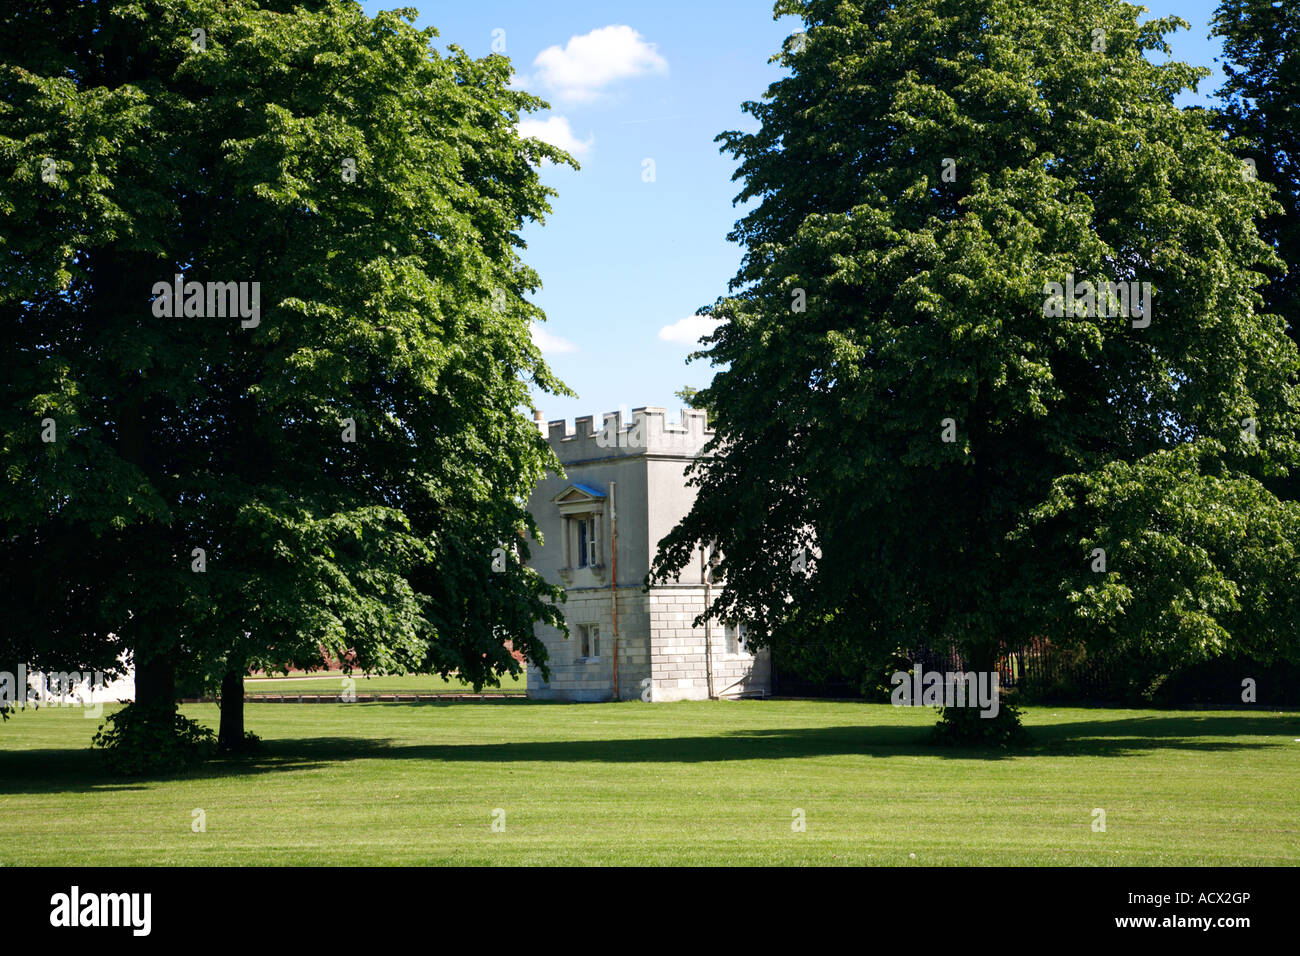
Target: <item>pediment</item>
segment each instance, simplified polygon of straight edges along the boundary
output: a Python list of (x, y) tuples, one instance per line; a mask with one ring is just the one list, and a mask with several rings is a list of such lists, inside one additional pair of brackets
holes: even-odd
[(601, 489), (578, 483), (572, 483), (552, 499), (564, 516), (603, 512), (606, 495)]
[(598, 505), (605, 503), (606, 497), (604, 492), (591, 486), (577, 483), (572, 483), (552, 499), (555, 504), (562, 506)]

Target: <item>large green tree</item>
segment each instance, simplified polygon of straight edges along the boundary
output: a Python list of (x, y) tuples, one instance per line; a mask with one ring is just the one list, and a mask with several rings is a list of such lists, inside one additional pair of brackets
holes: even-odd
[[(1263, 486), (1296, 463), (1297, 351), (1256, 291), (1278, 259), (1257, 232), (1257, 220), (1277, 207), (1213, 129), (1209, 112), (1175, 107), (1173, 98), (1208, 72), (1179, 62), (1153, 63), (1144, 54), (1169, 52), (1162, 36), (1183, 20), (1137, 21), (1141, 8), (1111, 0), (782, 0), (775, 8), (806, 23), (779, 55), (791, 72), (746, 108), (760, 128), (720, 135), (752, 205), (731, 236), (747, 250), (728, 294), (703, 311), (724, 322), (708, 342), (717, 377), (698, 398), (713, 408), (717, 455), (695, 464), (696, 505), (664, 543), (655, 570), (666, 575), (687, 564), (696, 541), (716, 539), (724, 555), (715, 609), (724, 618), (750, 620), (761, 643), (796, 657), (814, 647), (824, 667), (879, 666), (896, 648), (956, 644), (969, 667), (992, 669), (1002, 647), (1037, 636), (1183, 661), (1247, 644), (1266, 653), (1296, 653), (1297, 514)], [(1129, 317), (1105, 307), (1066, 311), (1058, 295), (1085, 282), (1136, 283)], [(1146, 314), (1136, 305), (1143, 282), (1151, 285)]]
[[(28, 599), (0, 636), (5, 659), (103, 666), (128, 648), (135, 660), (138, 706), (171, 721), (178, 677), (222, 687), (222, 744), (242, 743), (242, 679), (249, 669), (319, 665), (322, 651), (367, 671), (456, 672), (478, 686), (520, 669), (504, 641), (545, 667), (532, 622), (562, 624), (552, 589), (523, 564), (527, 493), (555, 459), (525, 414), (530, 388), (564, 392), (529, 337), (529, 322), (544, 318), (526, 296), (540, 281), (520, 258), (522, 225), (550, 211), (539, 162), (572, 163), (565, 153), (517, 134), (519, 115), (545, 104), (509, 87), (509, 60), (431, 50), (436, 31), (413, 28), (414, 10), (368, 16), (346, 0), (139, 0), (122, 3), (7, 3), (0, 11), (0, 570)], [(160, 301), (177, 274), (187, 282), (249, 282), (247, 313), (193, 315)]]
[[(1288, 271), (1273, 270), (1264, 293), (1267, 309), (1285, 318), (1292, 338), (1300, 343), (1300, 5), (1269, 0), (1224, 0), (1215, 14), (1214, 33), (1223, 39), (1225, 83), (1218, 92), (1224, 101), (1217, 125), (1235, 138), (1238, 151), (1251, 166), (1251, 172), (1275, 190), (1272, 194), (1282, 208), (1260, 222), (1260, 234), (1277, 252)], [(1300, 499), (1300, 476), (1294, 473), (1279, 486), (1287, 498)]]
[(1269, 0), (1224, 0), (1215, 14), (1214, 33), (1223, 39), (1225, 83), (1218, 93), (1225, 100), (1219, 124), (1240, 141), (1259, 178), (1276, 189), (1274, 196), (1283, 208), (1260, 223), (1261, 235), (1276, 249), (1290, 271), (1277, 275), (1265, 294), (1269, 308), (1287, 318), (1294, 338), (1300, 335), (1300, 209), (1300, 5)]

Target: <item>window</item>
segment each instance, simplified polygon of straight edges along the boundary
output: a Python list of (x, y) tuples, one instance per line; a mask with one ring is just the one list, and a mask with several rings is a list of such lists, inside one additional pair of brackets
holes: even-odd
[(581, 515), (568, 519), (574, 527), (572, 531), (574, 550), (571, 565), (579, 568), (596, 567), (600, 562), (597, 515)]
[(747, 644), (748, 627), (742, 623), (726, 623), (725, 628), (725, 639), (726, 653), (735, 655), (748, 653)]
[(578, 628), (579, 646), (579, 659), (592, 659), (599, 658), (599, 628), (597, 624), (580, 624)]
[(574, 483), (553, 499), (559, 510), (563, 520), (563, 549), (566, 572), (576, 569), (602, 569), (601, 532), (605, 494), (600, 489), (580, 483)]

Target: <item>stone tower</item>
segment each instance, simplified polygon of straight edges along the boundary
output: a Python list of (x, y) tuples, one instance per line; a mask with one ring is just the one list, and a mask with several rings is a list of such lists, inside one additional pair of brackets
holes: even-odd
[(685, 470), (713, 436), (701, 411), (683, 410), (680, 423), (667, 423), (664, 408), (634, 408), (630, 424), (620, 413), (605, 414), (602, 428), (594, 429), (591, 416), (578, 418), (571, 433), (563, 420), (549, 422), (547, 437), (566, 473), (564, 478), (549, 473), (535, 488), (528, 504), (545, 542), (530, 541), (531, 564), (547, 581), (564, 586), (568, 596), (563, 609), (571, 634), (566, 640), (556, 628), (537, 625), (537, 633), (548, 649), (551, 681), (543, 683), (536, 668), (528, 668), (527, 694), (532, 698), (583, 701), (638, 699), (659, 701), (764, 695), (771, 691), (768, 652), (751, 653), (745, 644), (743, 627), (731, 622), (711, 621), (708, 626), (692, 627), (692, 621), (706, 607), (706, 587), (698, 559), (673, 582), (643, 589), (659, 542), (691, 508), (696, 491), (685, 484)]

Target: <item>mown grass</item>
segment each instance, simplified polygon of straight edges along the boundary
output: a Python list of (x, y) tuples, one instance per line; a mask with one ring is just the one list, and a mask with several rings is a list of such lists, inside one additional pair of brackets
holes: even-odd
[[(473, 686), (456, 678), (445, 679), (435, 675), (380, 676), (368, 677), (354, 673), (352, 689), (357, 695), (376, 694), (448, 694), (475, 693)], [(297, 694), (341, 696), (348, 687), (341, 672), (309, 676), (280, 678), (245, 679), (245, 695), (250, 698), (263, 695)], [(479, 692), (491, 694), (506, 693), (522, 694), (527, 690), (524, 677), (513, 678), (508, 675), (502, 678), (499, 687), (484, 686)]]
[[(86, 744), (96, 724), (71, 708), (21, 712), (0, 728), (0, 862), (4, 864), (798, 864), (1293, 865), (1300, 860), (1300, 714), (1258, 711), (1198, 712), (1027, 708), (1032, 743), (1012, 754), (936, 750), (923, 742), (934, 712), (862, 703), (766, 701), (560, 705), (509, 701), (453, 704), (248, 704), (248, 726), (266, 740), (263, 754), (240, 761), (217, 761), (190, 775), (142, 781), (109, 779)], [(216, 726), (215, 705), (191, 705), (185, 714)], [(207, 832), (192, 832), (193, 810), (205, 810)], [(1094, 808), (1106, 810), (1106, 832), (1093, 831)], [(504, 811), (505, 832), (492, 831), (494, 809)], [(807, 831), (791, 829), (802, 810)]]

